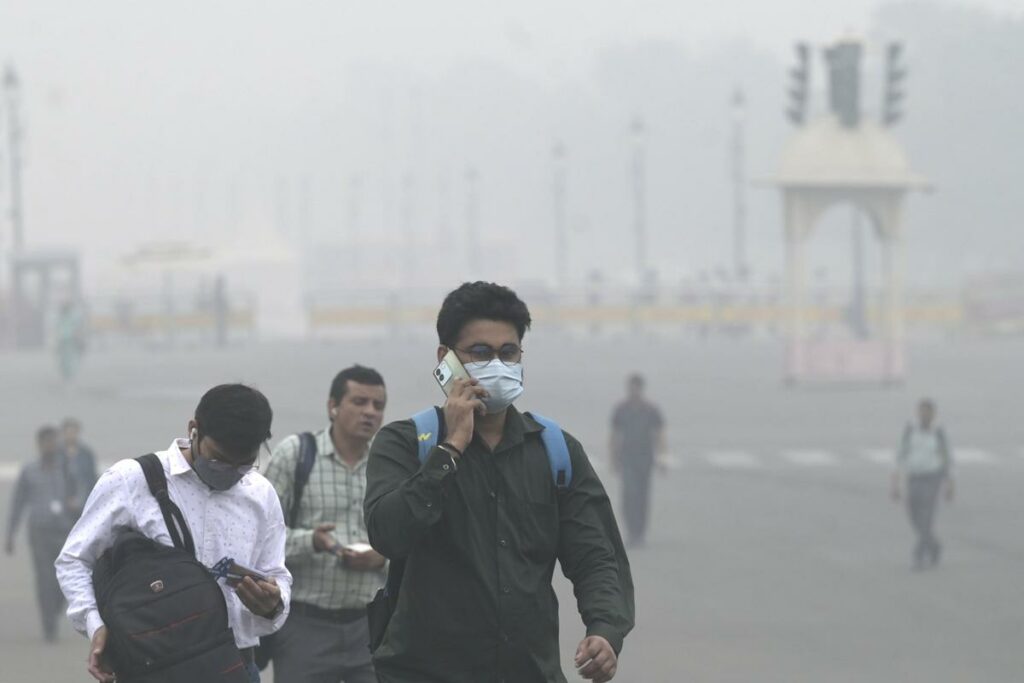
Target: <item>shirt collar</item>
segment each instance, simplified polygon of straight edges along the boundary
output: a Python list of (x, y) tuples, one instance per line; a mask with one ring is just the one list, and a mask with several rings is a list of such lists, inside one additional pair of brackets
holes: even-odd
[(526, 435), (543, 431), (543, 427), (527, 414), (520, 413), (514, 406), (510, 406), (507, 410), (501, 442), (495, 452), (506, 450), (521, 445), (524, 441)]
[[(334, 458), (340, 463), (343, 462), (340, 456), (336, 452), (331, 436), (331, 430), (332, 426), (330, 422), (325, 430), (319, 433), (317, 441), (318, 455)], [(366, 463), (368, 459), (369, 451), (369, 443), (362, 457), (351, 467), (357, 468)]]
[(166, 452), (171, 476), (174, 476), (186, 473), (193, 469), (183, 454), (181, 450), (190, 448), (190, 441), (187, 439), (180, 438), (174, 440)]
[(317, 454), (326, 457), (331, 457), (335, 455), (335, 451), (331, 435), (331, 423), (328, 423), (328, 426), (318, 434), (317, 443)]

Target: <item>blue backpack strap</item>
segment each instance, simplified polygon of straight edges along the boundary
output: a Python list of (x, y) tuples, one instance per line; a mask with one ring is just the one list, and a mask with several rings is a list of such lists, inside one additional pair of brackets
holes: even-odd
[(415, 425), (418, 444), (418, 458), (421, 463), (425, 462), (428, 455), (441, 439), (441, 422), (439, 411), (436, 407), (431, 407), (413, 415), (412, 419)]
[(569, 488), (572, 480), (572, 466), (568, 446), (561, 428), (557, 423), (536, 413), (530, 413), (531, 417), (544, 428), (540, 435), (549, 459), (554, 483), (556, 487), (560, 490)]

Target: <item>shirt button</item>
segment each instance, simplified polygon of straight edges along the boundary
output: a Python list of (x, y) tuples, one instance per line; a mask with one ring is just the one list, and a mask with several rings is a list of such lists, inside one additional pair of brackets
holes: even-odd
[(432, 506), (432, 502), (428, 501), (425, 503), (426, 507), (431, 508)]
[(502, 593), (508, 595), (506, 594), (510, 594), (511, 590), (510, 586), (506, 585), (502, 587)]
[(507, 633), (502, 633), (501, 632), (500, 637), (502, 641), (507, 643), (510, 639)]
[(447, 464), (443, 464), (442, 466), (442, 470), (447, 472), (448, 471), (450, 470), (450, 466)]
[(508, 545), (508, 541), (503, 538), (499, 540), (499, 545), (502, 547), (507, 547)]
[(496, 493), (493, 491), (489, 491), (489, 495), (492, 499), (495, 498), (496, 498)]

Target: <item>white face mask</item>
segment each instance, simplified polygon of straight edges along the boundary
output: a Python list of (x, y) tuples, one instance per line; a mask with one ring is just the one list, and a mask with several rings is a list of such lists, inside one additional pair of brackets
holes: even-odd
[(510, 406), (523, 393), (523, 368), (521, 363), (517, 363), (511, 366), (505, 364), (499, 358), (495, 358), (488, 363), (468, 363), (464, 365), (470, 376), (479, 381), (480, 386), (488, 392), (489, 396), (482, 399), (489, 414), (498, 413)]

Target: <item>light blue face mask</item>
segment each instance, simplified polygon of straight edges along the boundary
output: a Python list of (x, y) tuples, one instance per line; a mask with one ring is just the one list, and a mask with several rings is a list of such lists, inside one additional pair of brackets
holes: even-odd
[(474, 362), (466, 363), (465, 367), (470, 376), (477, 380), (480, 386), (488, 392), (489, 396), (482, 399), (489, 414), (501, 412), (510, 406), (523, 392), (523, 368), (521, 363), (507, 365), (497, 357), (489, 362)]

